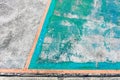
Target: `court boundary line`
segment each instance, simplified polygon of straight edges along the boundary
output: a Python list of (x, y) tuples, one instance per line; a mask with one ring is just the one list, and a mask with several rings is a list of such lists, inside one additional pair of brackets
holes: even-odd
[(27, 73), (25, 74), (29, 73), (27, 74), (31, 73), (36, 74), (85, 74), (83, 75), (89, 74), (87, 75), (92, 74), (90, 75), (99, 74), (115, 74), (113, 75), (117, 74), (120, 74), (120, 70), (42, 70), (28, 69), (0, 69), (0, 73), (16, 73), (17, 74), (18, 73), (23, 74)]
[(40, 33), (42, 29), (42, 27), (46, 18), (47, 13), (49, 9), (50, 3), (51, 5), (51, 0), (48, 0), (48, 2), (46, 6), (46, 8), (42, 17), (40, 24), (40, 26), (39, 26), (36, 34), (35, 37), (32, 48), (31, 49), (26, 62), (24, 69), (28, 69), (31, 59), (34, 53), (34, 51), (36, 47), (38, 39), (39, 39)]

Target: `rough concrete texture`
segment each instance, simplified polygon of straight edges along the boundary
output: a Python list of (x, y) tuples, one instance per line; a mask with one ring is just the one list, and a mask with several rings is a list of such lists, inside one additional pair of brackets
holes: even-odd
[(0, 80), (119, 80), (120, 78), (118, 77), (111, 77), (107, 78), (109, 77), (104, 78), (100, 77), (93, 77), (95, 78), (91, 77), (84, 78), (86, 77), (82, 78), (82, 77), (77, 78), (73, 77), (69, 78), (64, 78), (50, 77), (0, 77)]
[(25, 64), (26, 60), (32, 46), (34, 38), (40, 23), (41, 18), (43, 14), (47, 1), (48, 0), (0, 0), (0, 68), (23, 68)]

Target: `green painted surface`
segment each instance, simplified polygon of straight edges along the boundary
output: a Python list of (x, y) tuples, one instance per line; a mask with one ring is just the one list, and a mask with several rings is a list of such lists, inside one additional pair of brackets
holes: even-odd
[(119, 10), (120, 6), (113, 1), (109, 2), (107, 1), (109, 0), (99, 0), (101, 1), (95, 0), (69, 0), (71, 1), (65, 0), (52, 0), (52, 2), (45, 20), (42, 31), (40, 36), (33, 56), (29, 68), (34, 69), (91, 69), (120, 69), (120, 58), (119, 54), (120, 48), (120, 33), (119, 18), (120, 20)]

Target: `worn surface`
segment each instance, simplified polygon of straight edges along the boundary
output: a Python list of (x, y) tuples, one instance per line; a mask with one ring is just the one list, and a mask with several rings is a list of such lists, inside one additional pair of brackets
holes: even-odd
[(26, 60), (32, 46), (35, 35), (38, 27), (40, 23), (41, 15), (42, 17), (47, 1), (48, 0), (0, 0), (0, 68), (23, 68), (25, 64)]
[[(48, 69), (52, 68), (57, 67), (56, 68), (61, 68), (61, 67), (69, 69), (74, 67), (74, 68), (78, 67), (72, 63), (72, 67), (67, 64), (66, 62), (75, 63), (87, 62), (91, 61), (96, 63), (92, 64), (96, 67), (95, 68), (99, 66), (98, 63), (101, 62), (108, 61), (106, 62), (112, 63), (110, 62), (115, 63), (115, 65), (113, 64), (113, 68), (117, 66), (118, 70), (120, 67), (118, 66), (120, 66), (117, 62), (119, 63), (120, 59), (119, 50), (120, 35), (119, 34), (120, 30), (119, 25), (120, 27), (119, 20), (120, 22), (119, 7), (120, 1), (118, 0), (111, 1), (111, 3), (108, 2), (108, 0), (104, 1), (104, 0), (97, 1), (99, 0), (90, 0), (86, 1), (82, 0), (71, 0), (71, 4), (69, 1), (65, 0), (57, 0), (58, 5), (55, 9), (54, 13), (50, 19), (52, 19), (47, 27), (47, 31), (51, 33), (45, 33), (45, 37), (42, 50), (42, 54), (37, 53), (39, 54), (38, 55), (35, 60), (37, 59), (36, 63), (39, 65), (33, 64), (32, 68), (42, 69), (47, 66)], [(40, 20), (44, 10), (47, 0), (12, 0), (10, 1), (6, 0), (0, 0), (0, 67), (2, 71), (2, 68), (23, 68), (25, 64), (28, 54), (32, 45), (35, 34), (40, 23)], [(82, 67), (85, 69), (91, 69), (91, 67)], [(61, 62), (60, 66), (58, 65), (56, 66), (56, 63), (58, 63)], [(92, 55), (89, 51), (90, 51), (96, 54)], [(107, 64), (106, 68), (107, 70), (109, 66)], [(3, 78), (3, 80), (7, 79), (9, 78)], [(20, 80), (17, 78), (15, 78), (15, 80)], [(59, 80), (61, 80), (64, 78), (59, 78)], [(51, 66), (51, 63), (55, 64)], [(65, 7), (69, 7), (67, 8), (65, 10)], [(40, 65), (44, 64), (42, 67)], [(115, 12), (116, 13), (111, 13), (111, 12)], [(66, 4), (70, 4), (69, 6)], [(80, 13), (78, 12), (76, 11), (80, 11)], [(52, 37), (51, 39), (51, 35), (52, 33)], [(50, 50), (46, 50), (46, 49), (46, 48)], [(39, 62), (43, 62), (42, 64)], [(99, 15), (100, 17), (96, 16)], [(10, 79), (14, 80), (13, 78)], [(100, 77), (98, 80), (101, 79)], [(50, 29), (53, 28), (53, 30)], [(115, 80), (117, 80), (116, 77)], [(85, 4), (80, 4), (83, 3)], [(100, 24), (102, 23), (103, 25)], [(80, 35), (75, 35), (78, 34)], [(54, 42), (56, 43), (51, 43)], [(82, 53), (84, 52), (85, 54)], [(69, 80), (71, 79), (70, 77)]]
[(118, 77), (108, 77), (104, 78), (100, 77), (93, 77), (95, 78), (89, 77), (85, 77), (87, 78), (83, 77), (85, 78), (79, 77), (74, 78), (76, 77), (63, 78), (65, 77), (61, 78), (63, 77), (59, 78), (55, 77), (0, 77), (0, 80), (119, 80), (120, 78)]
[(52, 0), (52, 3), (49, 11), (48, 12), (47, 17), (45, 23), (42, 28), (43, 28), (34, 53), (30, 66), (30, 68), (37, 69), (79, 69), (77, 70), (86, 69), (115, 69), (120, 69), (120, 18), (120, 1), (118, 0), (70, 0), (72, 1), (64, 0)]

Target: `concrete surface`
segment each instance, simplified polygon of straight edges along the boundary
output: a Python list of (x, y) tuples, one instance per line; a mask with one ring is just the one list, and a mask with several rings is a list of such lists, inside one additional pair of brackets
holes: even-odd
[(26, 60), (27, 57), (29, 53), (32, 46), (33, 42), (37, 29), (40, 24), (41, 17), (44, 11), (47, 1), (48, 0), (0, 0), (0, 68), (23, 68), (25, 64)]
[(93, 77), (95, 78), (91, 77), (85, 77), (87, 78), (83, 77), (85, 78), (79, 77), (74, 77), (68, 78), (64, 78), (60, 77), (62, 78), (52, 77), (0, 77), (0, 80), (120, 80), (120, 78), (118, 77), (108, 77), (104, 78), (100, 77)]
[[(47, 0), (0, 0), (0, 68), (23, 68), (24, 66), (28, 55), (31, 47), (32, 47), (33, 40), (38, 27), (39, 26), (41, 17), (44, 11)], [(53, 77), (55, 78), (47, 77), (11, 77), (0, 77), (0, 80), (118, 80), (120, 79), (119, 77), (115, 77), (97, 78), (61, 78)]]

